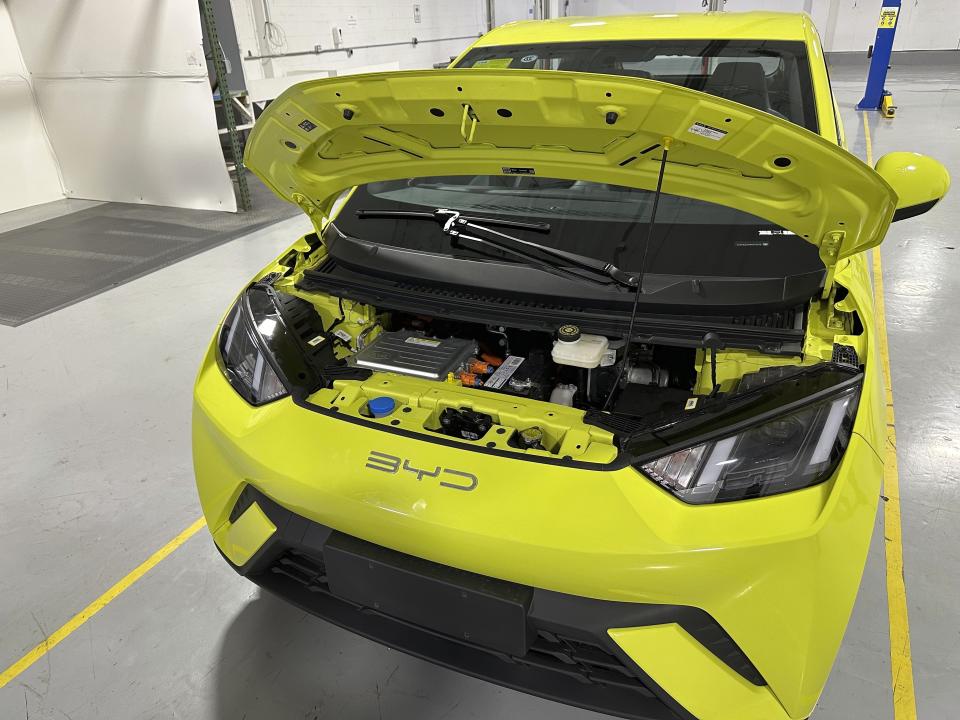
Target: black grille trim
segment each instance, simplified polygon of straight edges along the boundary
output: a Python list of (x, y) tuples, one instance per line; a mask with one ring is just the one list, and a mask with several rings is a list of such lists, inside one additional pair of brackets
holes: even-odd
[[(705, 612), (695, 607), (602, 601), (535, 588), (527, 617), (534, 637), (525, 656), (518, 657), (491, 650), (399, 620), (335, 597), (328, 588), (323, 553), (327, 542), (338, 532), (289, 511), (248, 484), (240, 495), (231, 517), (238, 516), (255, 501), (278, 530), (244, 567), (233, 566), (238, 573), (313, 614), (380, 643), (439, 664), (502, 685), (574, 705), (636, 720), (691, 720), (695, 719), (651, 680), (608, 636), (607, 628), (676, 623), (728, 665), (756, 685), (767, 684), (729, 635)], [(448, 567), (376, 546), (402, 563), (408, 558), (414, 566)]]

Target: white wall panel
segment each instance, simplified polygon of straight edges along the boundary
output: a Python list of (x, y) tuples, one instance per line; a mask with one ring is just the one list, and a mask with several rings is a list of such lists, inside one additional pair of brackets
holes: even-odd
[(63, 198), (63, 191), (58, 174), (56, 162), (48, 142), (34, 98), (27, 72), (20, 55), (17, 40), (5, 4), (0, 0), (0, 157), (2, 161), (0, 176), (0, 213)]
[(58, 157), (68, 197), (169, 205), (192, 208), (236, 210), (233, 189), (223, 161), (203, 56), (199, 12), (196, 0), (7, 0), (25, 60), (33, 79), (38, 105)]
[(209, 106), (210, 92), (205, 77), (192, 80), (158, 78), (147, 81), (137, 77), (104, 79), (36, 79), (36, 88), (49, 133), (55, 142), (68, 197), (231, 211), (236, 209), (234, 195), (225, 168)]
[(645, 13), (703, 12), (702, 0), (571, 0), (567, 10), (567, 15), (584, 15), (588, 16), (605, 15), (615, 15)]
[[(305, 0), (266, 0), (271, 23), (280, 30), (281, 44), (272, 44), (264, 39), (263, 0), (231, 0), (241, 55), (308, 51), (319, 45), (324, 49), (333, 48), (333, 28), (341, 28), (344, 47), (401, 41), (402, 45), (357, 50), (350, 56), (342, 52), (269, 60), (243, 60), (243, 68), (249, 87), (258, 87), (258, 80), (296, 75), (297, 82), (312, 78), (354, 73), (362, 69), (393, 64), (399, 69), (427, 68), (457, 55), (473, 41), (469, 38), (442, 42), (423, 42), (415, 46), (407, 42), (414, 37), (423, 40), (461, 36), (477, 36), (486, 30), (485, 0), (369, 0), (312, 2)], [(419, 6), (419, 23), (414, 14), (414, 5)], [(526, 0), (512, 0), (525, 8)]]
[(496, 25), (500, 25), (514, 21), (535, 19), (535, 15), (536, 9), (534, 0), (494, 0), (493, 7), (494, 21)]

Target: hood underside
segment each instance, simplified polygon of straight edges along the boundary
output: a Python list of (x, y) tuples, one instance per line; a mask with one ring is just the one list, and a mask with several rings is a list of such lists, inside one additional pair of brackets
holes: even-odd
[(347, 188), (377, 181), (441, 175), (531, 175), (655, 190), (664, 138), (672, 139), (663, 184), (664, 192), (725, 205), (761, 217), (817, 245), (830, 279), (837, 261), (881, 243), (896, 208), (897, 194), (874, 170), (837, 145), (790, 122), (740, 104), (678, 86), (646, 79), (555, 71), (452, 69), (380, 73), (306, 82), (287, 89), (260, 117), (247, 145), (245, 162), (276, 194), (298, 205), (321, 227), (338, 195)]

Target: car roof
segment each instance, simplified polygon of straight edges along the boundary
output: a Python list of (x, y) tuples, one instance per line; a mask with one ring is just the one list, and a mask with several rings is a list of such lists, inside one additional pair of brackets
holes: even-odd
[(596, 41), (693, 39), (724, 40), (728, 39), (805, 41), (813, 27), (811, 18), (805, 13), (752, 11), (748, 12), (658, 13), (597, 17), (568, 17), (545, 20), (530, 20), (510, 22), (496, 28), (482, 36), (472, 47), (544, 43)]

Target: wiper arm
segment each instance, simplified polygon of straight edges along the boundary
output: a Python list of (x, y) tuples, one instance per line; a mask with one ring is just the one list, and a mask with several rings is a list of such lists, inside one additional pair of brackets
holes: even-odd
[[(601, 275), (627, 287), (636, 287), (638, 280), (637, 276), (624, 271), (613, 264), (586, 256), (543, 245), (506, 234), (472, 221), (454, 210), (438, 209), (434, 214), (437, 220), (443, 222), (443, 231), (452, 237), (460, 237), (489, 244), (505, 251), (517, 254), (528, 255), (522, 250), (533, 250), (560, 259), (577, 268)], [(491, 236), (496, 239), (470, 237), (463, 234), (461, 228), (465, 228)], [(548, 263), (554, 267), (565, 269), (562, 265)]]
[[(357, 210), (356, 215), (358, 219), (394, 218), (399, 219), (421, 219), (438, 220), (436, 212), (451, 212), (439, 210), (435, 212), (374, 210)], [(541, 222), (533, 223), (467, 216), (460, 216), (471, 222), (481, 222), (488, 225), (530, 230), (547, 234), (551, 228), (549, 224)]]
[[(462, 215), (459, 211), (440, 208), (433, 212), (413, 211), (383, 211), (357, 210), (357, 218), (406, 218), (431, 219), (441, 224), (441, 230), (452, 238), (494, 247), (506, 253), (569, 277), (606, 284), (610, 280), (630, 288), (637, 287), (638, 276), (626, 272), (611, 263), (536, 243), (494, 230), (491, 226), (497, 226), (531, 230), (549, 233), (550, 225), (546, 223), (531, 223), (496, 219), (480, 218)], [(604, 280), (594, 279), (572, 271), (564, 265), (532, 255), (529, 251), (536, 251), (560, 260), (578, 269), (604, 276)], [(464, 233), (464, 229), (487, 236), (483, 237)]]

